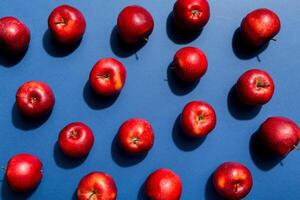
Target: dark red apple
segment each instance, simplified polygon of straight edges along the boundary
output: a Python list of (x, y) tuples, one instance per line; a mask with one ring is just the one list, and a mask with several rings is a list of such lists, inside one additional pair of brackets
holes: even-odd
[(0, 19), (0, 47), (3, 52), (10, 54), (17, 54), (21, 53), (25, 51), (29, 45), (30, 39), (30, 31), (28, 27), (23, 23), (14, 17), (8, 16), (10, 17), (4, 17)]
[(94, 141), (94, 136), (92, 131), (88, 126), (83, 123), (79, 122), (75, 122), (69, 124), (63, 128), (60, 132), (58, 140), (59, 145), (64, 154), (71, 157), (82, 157), (87, 155), (90, 151), (93, 145)]
[(214, 186), (217, 192), (226, 199), (239, 200), (245, 197), (251, 190), (253, 183), (252, 177), (251, 173), (248, 168), (241, 164), (236, 162), (225, 162), (217, 168), (213, 176), (213, 180)]
[(271, 152), (278, 156), (285, 156), (291, 151), (298, 148), (296, 146), (298, 145), (300, 138), (300, 129), (296, 123), (289, 119), (285, 117), (270, 117), (265, 121), (261, 124), (259, 132), (258, 137), (262, 142), (263, 145)]
[(271, 10), (265, 8), (261, 8), (255, 10), (251, 12), (242, 20), (240, 28), (242, 36), (245, 40), (245, 41), (251, 45), (256, 46), (261, 46), (267, 43), (279, 33), (281, 27), (281, 23), (279, 18), (276, 13), (275, 13)]
[(270, 101), (274, 93), (275, 88), (273, 80), (271, 76), (266, 72), (262, 70), (258, 69), (252, 69), (247, 71), (239, 78), (239, 79), (236, 84), (236, 88), (237, 94), (241, 101), (246, 104), (249, 105), (256, 106), (265, 104)]
[(116, 200), (117, 198), (117, 188), (115, 183), (112, 177), (109, 175), (103, 172), (92, 172), (82, 178), (77, 188), (77, 196), (78, 200)]
[(206, 56), (204, 52), (198, 48), (192, 47), (185, 47), (177, 51), (174, 57), (173, 62), (174, 71), (178, 78), (183, 81), (188, 82), (193, 82), (198, 80), (206, 73), (208, 65), (208, 62)]
[(144, 8), (140, 6), (135, 5), (131, 5), (124, 8), (120, 13), (118, 17), (117, 24), (118, 31), (121, 38), (126, 42), (132, 44), (141, 43), (139, 42), (147, 41), (154, 28), (154, 21), (150, 13)]
[(150, 174), (147, 179), (145, 183), (145, 193), (150, 200), (179, 200), (181, 196), (182, 190), (182, 184), (179, 176), (169, 169), (163, 168), (158, 170), (157, 170)]
[(50, 113), (52, 110), (55, 103), (55, 97), (51, 89), (46, 83), (38, 81), (31, 81), (24, 83), (18, 90), (16, 94), (16, 103), (18, 108), (22, 114), (28, 117), (35, 118), (41, 117), (46, 115)]
[(36, 188), (40, 182), (42, 178), (42, 163), (36, 156), (29, 154), (17, 154), (10, 159), (7, 165), (6, 172), (6, 180), (9, 186), (13, 191), (18, 192), (28, 192)]
[(152, 127), (150, 123), (147, 121), (143, 119), (134, 118), (128, 120), (123, 123), (119, 129), (117, 139), (118, 137), (118, 143), (122, 150), (128, 154), (132, 155), (141, 154), (148, 152), (152, 147), (154, 142), (154, 132)]
[(201, 101), (192, 101), (185, 106), (182, 112), (180, 119), (180, 124), (183, 131), (187, 136), (195, 137), (198, 138), (203, 137), (207, 135), (215, 128), (216, 124), (216, 114), (212, 106), (209, 104), (205, 102)]
[(94, 66), (90, 73), (89, 79), (91, 87), (92, 87), (95, 92), (101, 95), (105, 96), (109, 96), (114, 95), (119, 93), (123, 87), (125, 83), (126, 77), (126, 69), (122, 63), (117, 60), (113, 58), (106, 58), (99, 60)]
[(57, 7), (53, 10), (49, 16), (48, 20), (48, 24), (49, 28), (53, 35), (56, 40), (62, 43), (69, 44), (71, 44), (81, 39), (84, 34), (86, 26), (86, 22), (84, 17), (82, 13), (77, 9), (71, 6), (67, 5), (62, 5)]
[(209, 20), (210, 16), (210, 12), (209, 3), (205, 0), (177, 0), (175, 4), (174, 3), (173, 11), (174, 21), (175, 23), (180, 29), (188, 31), (196, 31), (201, 29), (206, 25)]

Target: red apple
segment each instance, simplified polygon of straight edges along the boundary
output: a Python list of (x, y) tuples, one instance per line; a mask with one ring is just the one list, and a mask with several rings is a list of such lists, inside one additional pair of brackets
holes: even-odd
[(40, 182), (42, 178), (42, 163), (38, 158), (33, 155), (29, 154), (17, 154), (10, 159), (7, 165), (6, 174), (6, 180), (9, 186), (13, 191), (18, 192), (27, 192), (32, 190), (36, 188)]
[(279, 33), (281, 27), (281, 23), (279, 17), (271, 10), (265, 8), (261, 8), (253, 11), (248, 14), (242, 21), (240, 29), (241, 31), (242, 36), (245, 40), (245, 41), (251, 45), (256, 46), (261, 46), (268, 42), (273, 38)]
[(92, 87), (95, 92), (101, 95), (105, 96), (109, 96), (114, 95), (119, 93), (123, 87), (125, 83), (126, 77), (126, 69), (122, 63), (117, 60), (113, 58), (106, 58), (99, 60), (94, 66), (90, 73), (89, 79), (91, 87)]
[(134, 118), (128, 120), (123, 123), (119, 129), (117, 139), (118, 137), (118, 143), (122, 150), (123, 150), (128, 154), (134, 155), (138, 154), (142, 154), (147, 152), (152, 148), (154, 141), (154, 132), (152, 127), (150, 123), (147, 121), (143, 119)]
[(62, 5), (57, 7), (53, 10), (49, 16), (48, 20), (48, 24), (49, 28), (53, 35), (56, 40), (62, 43), (69, 44), (73, 43), (81, 39), (84, 34), (86, 26), (86, 22), (84, 17), (82, 13), (77, 9), (71, 6), (67, 5)]
[(209, 104), (205, 102), (199, 101), (192, 101), (185, 106), (182, 112), (180, 119), (180, 124), (182, 129), (187, 136), (196, 137), (198, 138), (203, 137), (207, 135), (215, 128), (216, 124), (216, 114), (212, 106)]
[(29, 45), (30, 39), (30, 31), (28, 27), (23, 23), (14, 17), (4, 17), (0, 19), (0, 46), (3, 51), (10, 54), (17, 54), (21, 53), (25, 51)]
[(148, 177), (145, 183), (145, 192), (147, 196), (150, 200), (179, 200), (181, 196), (182, 190), (182, 184), (179, 176), (169, 169), (163, 168), (158, 170), (157, 170), (148, 176)]
[(253, 183), (252, 177), (251, 173), (248, 168), (241, 164), (236, 162), (226, 162), (224, 163), (218, 167), (213, 176), (213, 180), (214, 186), (217, 192), (222, 196), (227, 199), (238, 200), (244, 198), (250, 191), (252, 187)]
[(16, 94), (16, 102), (17, 106), (21, 113), (28, 117), (35, 118), (44, 116), (50, 113), (52, 110), (55, 103), (55, 98), (53, 93), (51, 89), (46, 83), (38, 81), (29, 81), (22, 85), (18, 90)]
[(147, 41), (154, 28), (154, 21), (150, 13), (144, 8), (140, 6), (135, 5), (131, 5), (124, 8), (120, 13), (118, 17), (117, 23), (117, 27), (119, 32), (120, 37), (126, 42), (132, 44), (141, 43), (139, 42)]
[(86, 125), (80, 122), (75, 122), (69, 124), (62, 129), (59, 135), (58, 142), (61, 149), (67, 156), (74, 157), (82, 157), (87, 155), (91, 149), (93, 145), (94, 141), (94, 136), (92, 130)]
[(210, 9), (207, 0), (177, 0), (173, 8), (173, 12), (174, 20), (175, 23), (180, 29), (190, 31), (196, 31), (201, 29), (206, 25), (209, 20), (210, 16)]
[(278, 156), (285, 156), (291, 151), (298, 148), (296, 146), (298, 145), (300, 138), (300, 129), (296, 123), (289, 119), (285, 117), (271, 117), (264, 121), (260, 127), (259, 134), (259, 138), (267, 149), (271, 152)]
[(247, 71), (239, 78), (239, 79), (236, 84), (236, 88), (237, 94), (241, 101), (246, 104), (249, 105), (256, 106), (265, 104), (270, 101), (274, 93), (275, 88), (273, 80), (271, 76), (266, 72), (262, 70), (258, 69), (252, 69)]
[(115, 183), (112, 177), (109, 175), (103, 172), (92, 172), (81, 179), (77, 189), (77, 196), (78, 200), (116, 200), (117, 196), (117, 188)]
[(180, 80), (187, 82), (193, 82), (198, 80), (206, 73), (208, 65), (208, 62), (206, 56), (204, 52), (198, 48), (192, 47), (185, 47), (177, 51), (174, 57), (173, 61), (173, 65), (175, 74), (179, 77)]

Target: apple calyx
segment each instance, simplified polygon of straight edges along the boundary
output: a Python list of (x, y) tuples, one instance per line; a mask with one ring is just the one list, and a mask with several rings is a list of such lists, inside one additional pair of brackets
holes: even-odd
[(67, 23), (65, 19), (63, 19), (60, 21), (54, 22), (55, 25), (67, 25)]
[(91, 192), (90, 197), (89, 195), (88, 200), (93, 199), (91, 198), (95, 195), (97, 195), (97, 191), (95, 191), (94, 188)]
[(79, 132), (76, 130), (72, 130), (71, 132), (71, 136), (73, 139), (77, 139), (79, 135)]
[(270, 84), (265, 83), (264, 80), (263, 80), (259, 78), (257, 79), (256, 80), (256, 87), (257, 89), (261, 89), (261, 88), (265, 89), (271, 86), (270, 85)]
[(32, 96), (31, 98), (30, 96), (30, 102), (33, 104), (37, 103), (38, 99), (36, 96)]
[(192, 13), (193, 17), (199, 16), (201, 12), (201, 11), (194, 9), (193, 8)]
[(132, 143), (136, 145), (137, 144), (139, 144), (137, 143), (141, 140), (140, 139), (136, 137), (132, 137), (131, 139)]
[(109, 73), (105, 73), (105, 74), (102, 75), (102, 74), (97, 75), (97, 77), (101, 78), (102, 79), (109, 79), (110, 78), (110, 74)]
[(198, 123), (204, 120), (206, 119), (204, 118), (206, 118), (204, 114), (201, 114), (197, 116), (196, 119), (196, 120)]

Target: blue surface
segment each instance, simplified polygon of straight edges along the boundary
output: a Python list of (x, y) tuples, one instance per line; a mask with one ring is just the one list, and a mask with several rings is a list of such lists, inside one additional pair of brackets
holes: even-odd
[[(12, 155), (23, 152), (35, 154), (44, 162), (44, 176), (40, 185), (33, 193), (25, 195), (13, 195), (2, 180), (0, 198), (5, 200), (32, 199), (66, 200), (74, 198), (74, 192), (81, 177), (94, 170), (101, 170), (113, 175), (118, 187), (118, 199), (123, 200), (142, 199), (141, 187), (148, 174), (157, 168), (169, 167), (181, 176), (183, 184), (182, 200), (193, 200), (197, 199), (214, 200), (218, 199), (212, 188), (210, 176), (218, 165), (225, 161), (238, 161), (244, 163), (252, 172), (255, 186), (246, 199), (265, 200), (300, 200), (300, 173), (299, 168), (300, 162), (299, 153), (294, 151), (280, 163), (262, 160), (257, 153), (253, 152), (250, 143), (252, 134), (256, 131), (261, 122), (271, 115), (281, 115), (289, 117), (300, 123), (299, 113), (300, 109), (299, 69), (300, 41), (299, 37), (300, 25), (299, 17), (300, 5), (298, 0), (281, 1), (267, 0), (256, 1), (250, 0), (241, 1), (231, 0), (224, 1), (210, 0), (211, 16), (209, 23), (198, 37), (182, 38), (175, 34), (167, 21), (173, 5), (173, 0), (106, 1), (102, 0), (71, 1), (9, 0), (1, 0), (0, 5), (1, 16), (13, 15), (25, 22), (32, 32), (30, 46), (23, 60), (11, 62), (1, 57), (0, 62), (0, 102), (0, 122), (1, 126), (0, 165), (4, 166)], [(233, 36), (243, 16), (250, 11), (260, 7), (268, 7), (277, 12), (282, 22), (282, 29), (275, 42), (271, 42), (267, 48), (259, 55), (261, 62), (252, 54), (243, 54), (236, 48)], [(155, 20), (155, 28), (148, 43), (138, 51), (138, 61), (131, 50), (119, 48), (116, 41), (114, 28), (119, 11), (128, 4), (139, 4), (147, 8), (152, 14)], [(231, 98), (230, 91), (238, 77), (245, 71), (254, 67), (264, 69), (272, 75), (276, 84), (276, 92), (271, 102), (259, 109), (247, 111), (238, 109)], [(47, 18), (52, 9), (63, 3), (68, 3), (80, 9), (86, 17), (87, 29), (84, 37), (78, 47), (70, 50), (57, 50), (47, 32)], [(56, 104), (50, 117), (45, 121), (38, 123), (27, 122), (20, 118), (14, 107), (16, 89), (27, 80), (41, 80), (50, 84), (56, 94)], [(128, 73), (126, 85), (121, 93), (117, 98), (105, 101), (93, 98), (87, 85), (88, 75), (94, 63), (101, 57), (116, 57), (125, 64)], [(125, 120), (132, 117), (141, 117), (150, 121), (155, 129), (156, 138), (154, 147), (146, 157), (134, 159), (125, 157), (119, 154), (113, 141), (120, 124)], [(217, 112), (218, 122), (214, 131), (204, 140), (197, 142), (186, 141), (178, 135), (177, 118), (186, 102), (199, 99), (211, 103)], [(175, 52), (182, 46), (193, 45), (201, 48), (206, 52), (209, 62), (208, 72), (198, 84), (188, 88), (182, 87), (174, 82), (172, 76), (168, 76), (167, 69)], [(95, 145), (86, 160), (72, 161), (65, 158), (55, 146), (59, 130), (68, 123), (74, 121), (83, 121), (91, 127), (95, 135)]]

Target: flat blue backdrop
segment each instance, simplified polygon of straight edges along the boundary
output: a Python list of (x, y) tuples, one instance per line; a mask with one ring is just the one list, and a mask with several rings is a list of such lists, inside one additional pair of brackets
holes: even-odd
[[(253, 150), (251, 136), (265, 119), (272, 115), (281, 115), (289, 117), (300, 123), (299, 114), (300, 108), (299, 69), (300, 41), (299, 37), (300, 25), (300, 4), (298, 0), (281, 1), (267, 0), (256, 1), (250, 0), (241, 1), (231, 0), (222, 1), (210, 0), (211, 19), (200, 35), (184, 37), (174, 32), (169, 17), (174, 0), (163, 0), (81, 1), (1, 0), (0, 5), (1, 16), (13, 15), (25, 22), (31, 31), (31, 40), (29, 49), (22, 60), (0, 59), (0, 126), (0, 165), (4, 167), (11, 156), (23, 152), (35, 154), (44, 162), (44, 176), (40, 185), (32, 194), (16, 195), (10, 192), (4, 181), (0, 181), (1, 189), (0, 199), (6, 200), (31, 199), (65, 200), (75, 198), (74, 193), (79, 180), (86, 174), (95, 170), (105, 171), (114, 177), (118, 188), (118, 199), (123, 200), (142, 199), (141, 186), (149, 173), (160, 167), (168, 167), (180, 175), (183, 183), (182, 200), (193, 200), (197, 199), (214, 200), (219, 199), (212, 188), (210, 176), (219, 164), (226, 161), (237, 161), (245, 164), (252, 172), (255, 186), (246, 199), (265, 200), (300, 200), (299, 184), (300, 180), (300, 155), (295, 151), (280, 162), (261, 159), (260, 154)], [(276, 42), (270, 42), (269, 46), (259, 54), (260, 63), (254, 53), (245, 53), (237, 46), (234, 34), (243, 16), (250, 11), (261, 7), (268, 7), (277, 12), (282, 22), (282, 28)], [(155, 29), (147, 44), (137, 51), (138, 60), (131, 49), (125, 49), (119, 46), (114, 28), (119, 11), (128, 4), (138, 4), (147, 8), (153, 15), (155, 22)], [(237, 107), (230, 91), (238, 77), (245, 71), (254, 67), (264, 69), (272, 75), (276, 84), (276, 92), (271, 102), (259, 109), (250, 110)], [(47, 19), (51, 10), (62, 3), (73, 5), (82, 11), (86, 18), (87, 28), (84, 37), (79, 45), (71, 49), (57, 49), (47, 31)], [(20, 117), (14, 106), (16, 89), (27, 80), (40, 80), (49, 83), (56, 94), (56, 104), (50, 118), (40, 122), (28, 122)], [(117, 98), (106, 100), (95, 98), (91, 93), (87, 83), (89, 73), (94, 63), (102, 57), (114, 57), (123, 62), (127, 69), (128, 74), (125, 87)], [(114, 138), (121, 123), (131, 117), (140, 117), (149, 120), (155, 129), (155, 144), (146, 157), (129, 158), (120, 154), (116, 148)], [(217, 112), (218, 122), (214, 131), (204, 140), (193, 142), (181, 137), (177, 119), (184, 105), (191, 100), (203, 100), (211, 103)], [(199, 47), (206, 52), (209, 62), (209, 69), (199, 84), (188, 87), (177, 84), (167, 70), (174, 54), (178, 49), (188, 45)], [(81, 121), (89, 125), (94, 132), (96, 140), (92, 150), (86, 159), (72, 161), (64, 157), (56, 146), (57, 137), (61, 128), (72, 121)]]

